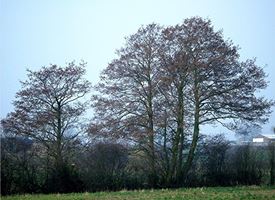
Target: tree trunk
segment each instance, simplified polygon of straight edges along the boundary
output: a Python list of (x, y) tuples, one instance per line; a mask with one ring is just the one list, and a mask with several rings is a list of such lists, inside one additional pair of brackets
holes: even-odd
[(151, 170), (149, 180), (149, 184), (152, 186), (150, 187), (155, 187), (157, 182), (156, 163), (155, 153), (154, 138), (154, 128), (153, 103), (152, 82), (151, 84), (150, 74), (149, 73), (148, 85), (149, 89), (148, 100), (148, 124), (149, 144), (149, 151), (150, 149), (149, 161)]
[(183, 160), (183, 154), (184, 138), (185, 138), (184, 134), (184, 130), (183, 130), (180, 137), (179, 155), (178, 162), (178, 168), (177, 172), (178, 170), (177, 178), (177, 182), (179, 185), (183, 177), (183, 170), (182, 166)]
[(167, 114), (165, 110), (164, 129), (163, 141), (164, 139), (163, 144), (163, 150), (165, 158), (164, 157), (165, 161), (164, 161), (165, 163), (165, 184), (169, 184), (169, 173), (170, 165), (168, 152), (167, 147)]
[(170, 174), (170, 180), (174, 182), (174, 180), (176, 180), (178, 175), (181, 170), (178, 168), (177, 168), (179, 160), (180, 152), (181, 148), (179, 148), (182, 134), (183, 134), (183, 128), (184, 120), (183, 116), (184, 112), (183, 107), (183, 84), (182, 82), (178, 88), (177, 95), (178, 93), (178, 100), (177, 111), (178, 109), (177, 118), (177, 129), (175, 137), (173, 142), (172, 153), (171, 169)]
[(195, 152), (198, 140), (199, 134), (199, 124), (198, 109), (195, 110), (197, 110), (195, 115), (195, 120), (194, 124), (193, 137), (191, 145), (189, 151), (188, 155), (184, 168), (184, 175), (186, 176), (191, 167)]
[(200, 123), (199, 119), (200, 115), (199, 116), (200, 111), (199, 86), (198, 73), (196, 68), (195, 67), (194, 74), (194, 98), (195, 102), (194, 121), (194, 125), (192, 142), (190, 147), (187, 159), (184, 166), (184, 176), (186, 176), (192, 165), (192, 163), (197, 145), (198, 140), (199, 136), (199, 125)]
[(56, 165), (58, 170), (61, 170), (63, 166), (62, 148), (62, 125), (61, 118), (62, 112), (60, 102), (57, 102), (58, 106), (57, 111), (57, 122), (56, 139)]

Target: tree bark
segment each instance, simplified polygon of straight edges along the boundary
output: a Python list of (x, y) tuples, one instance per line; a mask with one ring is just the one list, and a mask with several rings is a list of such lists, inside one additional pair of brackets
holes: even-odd
[(183, 129), (184, 119), (183, 114), (184, 116), (183, 103), (183, 84), (182, 82), (178, 88), (177, 95), (178, 93), (178, 103), (177, 110), (178, 108), (177, 119), (177, 129), (175, 137), (173, 142), (172, 153), (172, 158), (170, 176), (170, 181), (174, 181), (178, 176), (181, 170), (176, 166), (180, 166), (178, 164), (179, 161), (180, 163), (180, 152), (181, 148), (179, 148), (182, 134), (183, 134)]
[(155, 151), (154, 138), (154, 128), (153, 103), (152, 82), (151, 84), (151, 81), (150, 74), (148, 74), (148, 85), (149, 89), (148, 98), (148, 126), (149, 142), (149, 146), (148, 144), (150, 151), (149, 159), (150, 164), (151, 172), (149, 179), (150, 185), (153, 187), (155, 187), (157, 182), (156, 165)]
[(62, 148), (62, 115), (61, 117), (62, 113), (61, 104), (58, 100), (57, 103), (57, 123), (56, 140), (56, 165), (58, 170), (61, 170), (63, 166)]
[(167, 120), (167, 112), (165, 111), (164, 127), (163, 142), (163, 148), (165, 163), (165, 184), (168, 184), (169, 186), (169, 174), (170, 164), (168, 152), (167, 147), (167, 123), (168, 125)]
[(194, 70), (194, 98), (195, 102), (194, 119), (194, 123), (193, 136), (187, 159), (184, 166), (184, 176), (186, 176), (191, 167), (195, 152), (196, 149), (199, 136), (199, 126), (200, 122), (199, 120), (200, 114), (199, 116), (200, 111), (200, 107), (199, 90), (199, 86), (198, 73), (196, 67)]

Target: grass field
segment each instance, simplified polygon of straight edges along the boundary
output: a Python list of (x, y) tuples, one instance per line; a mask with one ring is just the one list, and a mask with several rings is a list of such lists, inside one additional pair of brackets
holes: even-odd
[(182, 199), (187, 200), (197, 200), (201, 199), (208, 200), (220, 200), (224, 199), (241, 200), (275, 200), (275, 187), (259, 187), (254, 186), (250, 187), (223, 187), (203, 188), (181, 189), (172, 189), (152, 190), (148, 190), (128, 191), (124, 190), (116, 192), (108, 192), (86, 193), (59, 194), (42, 195), (19, 195), (2, 197), (1, 200), (51, 200), (55, 199), (60, 200), (140, 200), (158, 200), (156, 199), (165, 200), (178, 200)]

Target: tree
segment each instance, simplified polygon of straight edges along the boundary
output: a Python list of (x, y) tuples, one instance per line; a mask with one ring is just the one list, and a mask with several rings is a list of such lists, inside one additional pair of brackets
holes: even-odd
[(25, 193), (36, 192), (39, 188), (40, 184), (38, 180), (37, 172), (39, 171), (39, 165), (36, 161), (36, 157), (37, 151), (34, 151), (32, 141), (26, 138), (14, 137), (5, 137), (1, 139), (1, 194), (4, 195), (15, 193)]
[(215, 135), (217, 136), (208, 137), (204, 140), (201, 149), (201, 155), (199, 155), (201, 159), (203, 173), (205, 177), (204, 178), (206, 179), (204, 184), (208, 184), (212, 186), (215, 185), (225, 185), (230, 181), (226, 179), (226, 174), (228, 173), (228, 169), (226, 165), (226, 154), (228, 150), (230, 147), (230, 142), (225, 139), (224, 135)]
[[(271, 113), (270, 108), (275, 102), (256, 96), (255, 92), (264, 89), (267, 85), (265, 79), (266, 76), (262, 68), (256, 65), (255, 59), (250, 59), (243, 62), (239, 60), (238, 48), (230, 41), (223, 39), (222, 31), (215, 31), (210, 20), (204, 20), (198, 17), (188, 19), (184, 20), (183, 24), (176, 26), (177, 32), (175, 39), (179, 44), (175, 55), (182, 55), (173, 58), (172, 63), (181, 63), (180, 67), (184, 67), (184, 75), (181, 79), (186, 82), (183, 86), (183, 105), (188, 105), (192, 119), (191, 123), (193, 128), (192, 139), (188, 154), (183, 167), (183, 174), (187, 173), (191, 166), (196, 148), (200, 132), (200, 126), (211, 123), (220, 123), (228, 127), (238, 121), (246, 121), (257, 124), (265, 123), (268, 119), (267, 116)], [(179, 99), (180, 92), (173, 99)], [(177, 116), (178, 121), (183, 116)], [(169, 65), (165, 68), (169, 70)]]
[(233, 161), (232, 166), (231, 168), (235, 171), (232, 175), (236, 180), (237, 184), (254, 185), (258, 185), (260, 184), (263, 177), (264, 172), (264, 164), (265, 158), (263, 152), (264, 152), (261, 146), (252, 146), (248, 144), (237, 146), (236, 147), (235, 152), (232, 158), (230, 159)]
[[(162, 71), (161, 78), (160, 90), (166, 102), (162, 105), (168, 110), (174, 111), (169, 115), (175, 120), (170, 120), (170, 124), (166, 125), (171, 128), (171, 137), (172, 155), (170, 171), (170, 181), (176, 178), (183, 178), (188, 172), (191, 166), (200, 134), (200, 127), (206, 124), (219, 123), (228, 127), (235, 125), (238, 121), (259, 124), (264, 123), (270, 113), (270, 107), (275, 103), (255, 95), (255, 92), (266, 87), (265, 74), (261, 68), (255, 64), (255, 60), (248, 60), (243, 62), (239, 60), (238, 47), (234, 46), (232, 42), (224, 39), (221, 31), (215, 31), (210, 21), (197, 17), (184, 20), (182, 24), (169, 27), (163, 30), (162, 35), (162, 43), (161, 51), (159, 51), (161, 62), (160, 70)], [(186, 158), (183, 158), (184, 142), (188, 137), (188, 132), (191, 132), (191, 145), (187, 148), (188, 153)]]
[(125, 186), (125, 174), (126, 170), (125, 170), (128, 160), (128, 152), (127, 148), (120, 144), (112, 143), (109, 142), (107, 143), (100, 142), (93, 145), (88, 148), (83, 159), (79, 161), (81, 168), (81, 173), (88, 190), (92, 191), (105, 190), (114, 190), (123, 189)]
[(101, 81), (96, 88), (100, 95), (93, 96), (93, 106), (96, 112), (95, 118), (91, 126), (90, 132), (111, 135), (120, 137), (127, 136), (128, 139), (137, 140), (141, 143), (144, 151), (146, 152), (148, 163), (151, 169), (150, 176), (151, 184), (156, 185), (156, 166), (155, 143), (155, 127), (154, 123), (155, 115), (155, 101), (157, 93), (157, 85), (159, 81), (158, 74), (158, 50), (159, 46), (158, 42), (160, 33), (160, 27), (154, 23), (147, 26), (140, 28), (137, 33), (130, 36), (127, 40), (126, 46), (117, 51), (119, 58), (113, 60), (105, 70), (101, 73)]
[(178, 26), (165, 28), (162, 32), (162, 46), (159, 54), (161, 62), (160, 68), (162, 72), (161, 77), (161, 81), (158, 88), (163, 98), (163, 100), (159, 103), (164, 111), (165, 121), (165, 125), (164, 130), (166, 138), (168, 132), (169, 134), (171, 150), (171, 160), (169, 163), (169, 170), (167, 180), (170, 184), (178, 178), (181, 177), (182, 172), (183, 148), (184, 140), (186, 139), (188, 123), (187, 104), (185, 93), (186, 93), (186, 87), (188, 83), (188, 70), (189, 66), (188, 62), (189, 56), (183, 49), (185, 48), (183, 43), (184, 35), (181, 28)]
[(14, 101), (15, 111), (8, 114), (6, 118), (1, 120), (1, 124), (6, 132), (9, 132), (17, 135), (26, 136), (33, 139), (36, 142), (43, 145), (47, 152), (54, 160), (54, 167), (59, 175), (62, 172), (69, 156), (70, 150), (74, 144), (78, 136), (81, 132), (81, 124), (79, 120), (85, 111), (86, 106), (87, 104), (80, 99), (89, 92), (91, 86), (89, 82), (83, 78), (85, 71), (85, 67), (86, 63), (83, 62), (78, 65), (72, 62), (63, 68), (56, 65), (52, 65), (48, 67), (42, 67), (38, 72), (28, 70), (28, 79), (22, 83), (22, 88), (16, 95), (16, 100)]
[[(275, 103), (255, 94), (256, 92), (266, 88), (265, 74), (262, 68), (256, 65), (256, 59), (240, 61), (237, 47), (229, 40), (224, 39), (221, 31), (215, 31), (210, 20), (205, 20), (199, 17), (194, 17), (184, 20), (183, 24), (162, 28), (152, 24), (140, 29), (127, 40), (126, 47), (119, 50), (119, 58), (114, 60), (104, 71), (101, 81), (96, 90), (101, 93), (94, 98), (94, 106), (96, 113), (96, 119), (90, 131), (112, 134), (134, 138), (139, 138), (139, 143), (143, 142), (147, 145), (145, 149), (149, 159), (153, 174), (155, 174), (157, 161), (156, 152), (156, 145), (163, 145), (167, 177), (169, 183), (182, 181), (187, 174), (192, 164), (200, 134), (201, 125), (219, 123), (229, 128), (241, 121), (257, 124), (266, 122), (270, 113), (270, 107)], [(191, 140), (190, 144), (186, 140)], [(183, 154), (184, 150), (187, 154)]]

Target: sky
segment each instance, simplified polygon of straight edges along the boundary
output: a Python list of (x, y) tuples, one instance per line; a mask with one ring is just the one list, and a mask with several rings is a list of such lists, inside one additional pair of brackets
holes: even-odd
[[(115, 56), (115, 50), (125, 45), (125, 37), (136, 32), (139, 27), (153, 22), (162, 25), (174, 25), (180, 23), (185, 19), (194, 16), (200, 16), (211, 20), (216, 31), (222, 29), (225, 39), (230, 38), (235, 45), (239, 45), (240, 49), (241, 60), (256, 57), (258, 65), (264, 67), (264, 71), (268, 74), (267, 80), (269, 84), (268, 88), (257, 95), (275, 100), (275, 0), (269, 0), (164, 0), (57, 0), (0, 0), (0, 119), (5, 117), (13, 108), (12, 102), (15, 98), (15, 93), (21, 89), (20, 81), (26, 80), (26, 69), (37, 70), (41, 67), (56, 64), (62, 66), (74, 60), (78, 62), (82, 59), (88, 63), (86, 76), (94, 85), (98, 82), (100, 73)], [(275, 125), (275, 113), (273, 112), (268, 123), (263, 126), (262, 133), (272, 133), (272, 129)], [(218, 133), (225, 130), (217, 125), (213, 130)]]

